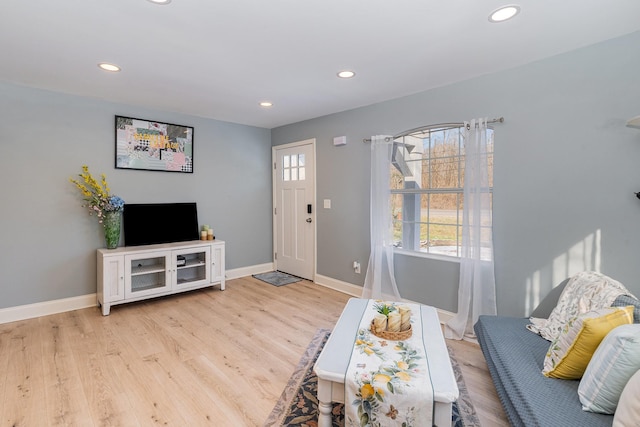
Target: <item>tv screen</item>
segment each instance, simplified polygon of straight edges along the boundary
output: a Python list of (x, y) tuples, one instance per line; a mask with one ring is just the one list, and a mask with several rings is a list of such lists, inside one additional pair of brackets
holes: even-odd
[(125, 246), (133, 246), (199, 240), (199, 230), (196, 203), (160, 203), (158, 204), (125, 204), (123, 214), (123, 222)]

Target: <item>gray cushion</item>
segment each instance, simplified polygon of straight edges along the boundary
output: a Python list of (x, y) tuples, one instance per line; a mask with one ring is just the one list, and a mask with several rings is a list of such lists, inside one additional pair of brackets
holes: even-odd
[(556, 307), (558, 301), (561, 294), (569, 280), (569, 278), (567, 278), (558, 285), (551, 290), (533, 311), (529, 317), (544, 318), (548, 318), (553, 309)]
[(634, 323), (640, 323), (640, 301), (633, 297), (628, 295), (619, 295), (616, 299), (611, 306), (614, 307), (622, 307), (631, 305), (634, 306)]
[(528, 319), (480, 315), (474, 328), (498, 395), (512, 427), (563, 427), (612, 426), (613, 416), (583, 411), (577, 391), (579, 386), (579, 380), (563, 380), (545, 377), (541, 372), (545, 355), (549, 347), (549, 342), (526, 329), (525, 325), (529, 323)]

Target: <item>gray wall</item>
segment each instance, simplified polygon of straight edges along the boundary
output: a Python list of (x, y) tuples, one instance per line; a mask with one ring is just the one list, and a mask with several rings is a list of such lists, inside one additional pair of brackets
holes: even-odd
[[(422, 125), (475, 118), (505, 116), (505, 124), (495, 125), (494, 232), (498, 309), (502, 315), (526, 316), (542, 297), (565, 277), (581, 270), (598, 270), (620, 281), (640, 297), (640, 264), (636, 261), (640, 250), (640, 202), (633, 193), (640, 190), (640, 130), (625, 127), (626, 120), (640, 114), (640, 32), (516, 68), (395, 100), (273, 129), (271, 135), (273, 145), (317, 138), (318, 274), (362, 286), (369, 253), (369, 147), (361, 139), (377, 134), (393, 134)], [(455, 312), (457, 307), (458, 263), (398, 255), (395, 264), (399, 287), (403, 296)], [(332, 137), (347, 135), (348, 146), (333, 147)], [(363, 263), (363, 275), (354, 274), (351, 265), (355, 259)], [(322, 209), (322, 199), (332, 199), (332, 209)]]
[[(270, 130), (195, 117), (150, 110), (0, 83), (0, 176), (2, 183), (0, 192), (0, 308), (96, 293), (96, 249), (105, 245), (100, 224), (81, 207), (81, 197), (68, 178), (80, 172), (82, 164), (88, 164), (95, 177), (105, 172), (112, 191), (130, 203), (179, 202), (197, 201), (200, 224), (211, 224), (218, 239), (226, 241), (227, 269), (272, 262), (270, 139)], [(194, 174), (123, 170), (114, 168), (114, 118), (115, 114), (194, 126)]]
[[(95, 249), (105, 244), (98, 223), (82, 209), (79, 195), (67, 179), (87, 163), (95, 174), (105, 172), (113, 191), (129, 202), (197, 201), (201, 223), (211, 223), (218, 238), (226, 240), (228, 269), (272, 262), (270, 140), (273, 145), (317, 138), (318, 274), (361, 286), (369, 254), (369, 147), (361, 139), (376, 134), (392, 134), (421, 125), (486, 116), (504, 116), (507, 122), (496, 126), (494, 231), (499, 313), (507, 315), (526, 315), (555, 284), (576, 271), (595, 269), (612, 276), (640, 296), (639, 268), (635, 259), (640, 250), (640, 202), (632, 193), (640, 190), (640, 131), (624, 127), (626, 119), (640, 114), (640, 49), (640, 32), (514, 69), (375, 105), (269, 130), (89, 99), (0, 83), (0, 197), (0, 308), (95, 293)], [(195, 126), (195, 174), (177, 174), (113, 169), (115, 114)], [(456, 312), (458, 263), (397, 255), (396, 272), (403, 296)], [(347, 135), (348, 145), (334, 148), (332, 137)], [(361, 261), (363, 274), (356, 275), (350, 267), (354, 260)], [(332, 199), (332, 209), (322, 209), (322, 199)]]

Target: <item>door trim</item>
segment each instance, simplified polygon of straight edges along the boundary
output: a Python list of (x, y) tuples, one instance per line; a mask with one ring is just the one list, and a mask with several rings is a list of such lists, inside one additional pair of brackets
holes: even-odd
[(272, 255), (274, 270), (278, 270), (278, 264), (275, 255), (278, 251), (277, 244), (277, 219), (275, 213), (275, 208), (277, 204), (276, 183), (277, 178), (275, 164), (277, 157), (277, 151), (280, 149), (285, 149), (307, 145), (310, 145), (313, 153), (313, 195), (315, 210), (313, 217), (313, 263), (312, 280), (315, 284), (315, 279), (317, 272), (317, 215), (318, 211), (317, 196), (317, 172), (316, 168), (317, 164), (316, 157), (316, 138), (311, 138), (306, 140), (273, 146), (272, 147), (272, 158), (271, 162), (272, 172), (272, 228), (273, 248)]

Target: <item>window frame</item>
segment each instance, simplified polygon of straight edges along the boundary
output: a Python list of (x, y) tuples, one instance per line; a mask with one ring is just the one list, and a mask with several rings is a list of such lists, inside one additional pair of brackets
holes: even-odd
[(281, 178), (283, 182), (306, 181), (306, 161), (305, 156), (302, 152), (297, 154), (287, 155), (283, 155), (281, 169), (282, 167), (282, 174)]
[[(464, 187), (464, 164), (466, 154), (464, 150), (464, 124), (447, 124), (419, 129), (414, 132), (410, 132), (394, 139), (394, 158), (391, 166), (390, 189), (390, 202), (394, 235), (393, 240), (394, 252), (407, 255), (457, 262), (461, 259)], [(410, 159), (411, 162), (419, 161), (423, 164), (427, 163), (426, 173), (421, 166), (421, 185), (427, 173), (428, 187), (417, 186), (413, 188), (406, 188), (406, 181), (402, 169), (408, 169), (406, 162), (403, 166), (398, 166), (397, 150), (404, 150), (400, 159), (403, 163), (407, 161), (403, 158), (407, 153), (407, 138), (413, 138), (413, 142), (417, 139), (421, 141), (423, 145), (422, 156), (418, 159)], [(434, 175), (431, 168), (432, 162), (445, 159), (457, 159), (457, 186), (451, 187), (433, 187), (433, 181)], [(432, 195), (441, 195), (444, 194), (456, 194), (455, 223), (432, 222), (432, 212), (437, 208), (431, 208)], [(455, 247), (447, 246), (455, 250), (455, 255), (442, 251), (433, 253), (431, 247), (440, 247), (429, 243), (435, 241), (432, 237), (432, 225), (448, 227), (452, 226), (456, 228), (455, 237)], [(437, 144), (432, 135), (437, 134), (442, 135), (442, 141), (446, 140), (446, 131), (457, 130), (455, 154), (433, 157), (432, 148)], [(490, 144), (486, 154), (490, 156), (489, 165), (489, 185), (490, 202), (493, 207), (493, 169), (494, 151), (493, 128), (487, 127)], [(406, 220), (405, 212), (406, 202), (406, 196), (414, 194), (419, 201), (418, 209), (419, 215), (419, 220)], [(398, 220), (393, 213), (397, 202), (393, 199), (401, 196), (402, 218)], [(398, 178), (398, 173), (402, 176), (403, 188), (394, 188), (394, 176)], [(422, 226), (426, 226), (426, 243), (423, 248), (421, 237)], [(397, 224), (401, 225), (399, 239), (395, 237)], [(405, 229), (407, 224), (411, 224), (412, 231), (407, 233)], [(404, 247), (404, 243), (413, 241), (412, 247)], [(427, 200), (426, 207), (422, 207), (423, 199), (426, 195)], [(426, 222), (422, 217), (426, 210)], [(427, 151), (429, 156), (424, 156)]]

